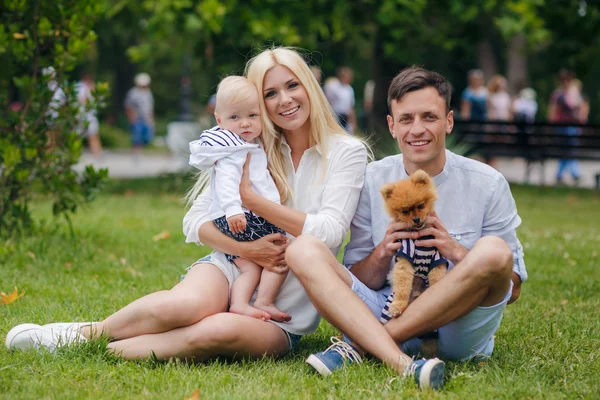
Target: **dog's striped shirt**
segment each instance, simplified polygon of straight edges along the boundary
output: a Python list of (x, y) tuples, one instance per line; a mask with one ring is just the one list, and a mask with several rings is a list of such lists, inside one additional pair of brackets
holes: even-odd
[[(413, 239), (401, 239), (402, 246), (396, 254), (396, 260), (400, 257), (409, 261), (412, 265), (415, 271), (415, 276), (424, 279), (427, 286), (429, 285), (428, 278), (428, 273), (434, 268), (439, 265), (448, 263), (447, 259), (441, 256), (437, 248), (433, 247), (417, 246)], [(389, 312), (389, 308), (394, 298), (394, 293), (391, 293), (386, 300), (385, 304), (380, 317), (380, 322), (384, 324), (388, 322), (392, 317)], [(427, 240), (435, 238), (430, 235), (419, 238), (418, 240)]]

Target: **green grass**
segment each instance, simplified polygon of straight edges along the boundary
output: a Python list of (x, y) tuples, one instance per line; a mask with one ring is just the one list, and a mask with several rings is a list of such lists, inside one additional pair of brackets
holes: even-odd
[[(518, 234), (525, 248), (530, 281), (524, 284), (522, 298), (506, 310), (503, 323), (497, 333), (494, 357), (483, 365), (470, 363), (447, 363), (448, 382), (441, 393), (420, 392), (414, 383), (401, 380), (379, 363), (371, 360), (325, 379), (315, 374), (303, 361), (307, 355), (328, 345), (328, 337), (337, 332), (324, 321), (317, 333), (303, 338), (297, 352), (277, 360), (219, 360), (197, 365), (174, 362), (129, 362), (106, 354), (102, 341), (49, 353), (9, 353), (3, 346), (0, 350), (0, 399), (182, 399), (201, 388), (201, 398), (235, 399), (240, 398), (503, 398), (597, 398), (600, 391), (600, 339), (597, 316), (600, 305), (599, 242), (600, 198), (597, 193), (581, 190), (516, 187), (513, 190), (523, 222)], [(163, 178), (128, 182), (113, 182), (109, 192), (74, 217), (75, 238), (71, 237), (65, 224), (49, 219), (49, 206), (43, 202), (37, 203), (35, 213), (48, 219), (37, 235), (0, 246), (0, 290), (7, 292), (17, 285), (26, 295), (9, 306), (0, 305), (0, 337), (4, 338), (10, 327), (22, 322), (45, 323), (56, 321), (98, 320), (144, 294), (173, 286), (185, 267), (209, 250), (184, 243), (180, 228), (184, 209), (179, 200), (188, 181)], [(155, 242), (151, 237), (163, 231), (169, 231), (172, 238)]]

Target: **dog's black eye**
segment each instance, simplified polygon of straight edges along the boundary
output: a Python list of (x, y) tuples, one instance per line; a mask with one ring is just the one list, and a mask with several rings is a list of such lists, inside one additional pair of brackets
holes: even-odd
[(402, 214), (407, 215), (409, 214), (409, 211), (407, 210), (402, 210)]
[(424, 208), (424, 204), (420, 204), (416, 207), (421, 210)]

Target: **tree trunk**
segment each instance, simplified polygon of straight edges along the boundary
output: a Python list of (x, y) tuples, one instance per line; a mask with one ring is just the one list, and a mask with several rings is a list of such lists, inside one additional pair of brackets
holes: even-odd
[(386, 59), (384, 51), (384, 44), (386, 40), (385, 34), (380, 31), (376, 34), (372, 62), (372, 75), (375, 82), (375, 88), (373, 102), (373, 109), (370, 124), (370, 131), (374, 130), (380, 134), (387, 134), (387, 127), (386, 118), (388, 114), (387, 97), (388, 88), (392, 80), (407, 64), (401, 64), (394, 60)]
[(483, 72), (485, 81), (488, 81), (491, 77), (497, 73), (497, 61), (491, 41), (488, 35), (486, 33), (483, 38), (478, 42), (477, 47), (477, 52), (478, 64)]
[(507, 62), (507, 71), (508, 89), (509, 93), (514, 94), (527, 85), (528, 71), (527, 61), (526, 42), (525, 38), (523, 34), (516, 34), (510, 41), (508, 49)]

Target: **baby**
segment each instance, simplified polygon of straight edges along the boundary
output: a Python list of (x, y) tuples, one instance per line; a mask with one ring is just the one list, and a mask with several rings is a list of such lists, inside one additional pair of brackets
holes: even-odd
[[(276, 203), (280, 202), (279, 192), (267, 168), (267, 157), (259, 142), (262, 129), (260, 114), (258, 93), (254, 85), (244, 77), (230, 76), (222, 80), (217, 89), (215, 115), (218, 126), (203, 132), (199, 139), (190, 143), (190, 165), (209, 173), (212, 198), (209, 212), (219, 230), (238, 241), (252, 241), (269, 234), (285, 232), (242, 206), (239, 190), (243, 169), (248, 153), (251, 154), (249, 170), (252, 189), (262, 196)], [(241, 273), (232, 285), (230, 297), (230, 311), (236, 313), (266, 320), (271, 319), (282, 322), (291, 321), (291, 316), (275, 307), (275, 298), (287, 275), (280, 274), (263, 269), (254, 262), (231, 255), (226, 255), (227, 259), (234, 262)], [(260, 280), (258, 294), (253, 307), (249, 303)]]

